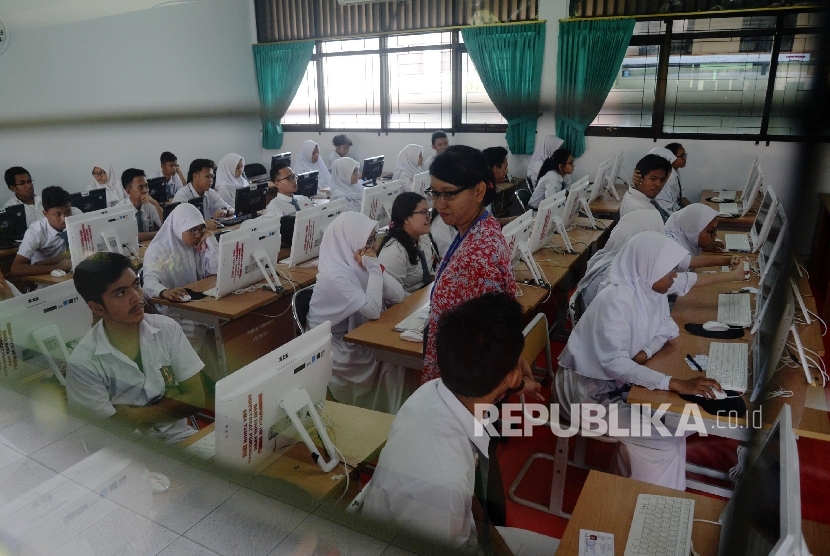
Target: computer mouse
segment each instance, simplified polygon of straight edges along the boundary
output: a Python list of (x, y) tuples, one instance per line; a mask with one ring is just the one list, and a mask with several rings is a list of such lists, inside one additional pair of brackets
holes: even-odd
[(725, 200), (719, 197), (713, 197), (709, 200), (712, 202), (717, 203), (721, 203), (725, 202)]
[(423, 343), (423, 335), (415, 331), (409, 330), (401, 332), (400, 337), (401, 339), (406, 341)]
[(187, 302), (191, 301), (191, 296), (186, 294), (184, 295), (183, 295), (178, 298), (178, 302)]
[(221, 229), (225, 227), (221, 222), (216, 222), (216, 225), (217, 229)]
[(151, 472), (150, 475), (151, 488), (153, 492), (159, 493), (164, 492), (169, 489), (170, 485), (170, 481), (168, 477), (161, 473), (155, 472)]
[(717, 321), (708, 321), (702, 325), (703, 329), (709, 331), (717, 332), (718, 331), (725, 331), (730, 330), (730, 326), (728, 324)]
[[(728, 397), (726, 391), (719, 391), (715, 389), (712, 389), (713, 392), (716, 400), (720, 400), (725, 399)], [(701, 394), (696, 394), (696, 396), (701, 397), (705, 397)]]
[(50, 273), (51, 275), (52, 276), (57, 278), (66, 276), (67, 274), (66, 272), (60, 269), (55, 269)]

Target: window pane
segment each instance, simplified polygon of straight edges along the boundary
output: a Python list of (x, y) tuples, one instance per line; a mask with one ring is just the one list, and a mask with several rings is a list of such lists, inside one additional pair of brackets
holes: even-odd
[(377, 129), (381, 126), (380, 105), (380, 57), (376, 54), (370, 55), (357, 55), (323, 58), (324, 87), (326, 100), (326, 127), (330, 129), (348, 128)]
[(391, 110), (389, 127), (395, 129), (403, 128), (436, 129), (451, 127), (452, 79), (452, 52), (448, 49), (405, 52), (393, 52), (388, 54), (388, 61), (390, 81), (390, 102)]
[(443, 32), (441, 33), (415, 34), (392, 36), (388, 37), (387, 44), (388, 48), (394, 48), (418, 46), (445, 45), (450, 45), (452, 41), (452, 32)]
[(315, 63), (314, 61), (310, 61), (306, 72), (295, 96), (284, 117), (282, 118), (281, 123), (286, 124), (318, 124), (318, 100), (317, 77)]
[(666, 25), (665, 21), (639, 21), (635, 23), (633, 35), (656, 35), (665, 33), (666, 29)]
[(652, 115), (656, 89), (658, 60), (660, 47), (655, 45), (651, 46), (631, 46), (627, 49), (626, 54), (615, 81), (598, 115), (591, 125), (609, 127), (650, 127), (652, 123)]
[(379, 38), (368, 38), (366, 39), (347, 40), (337, 41), (328, 41), (322, 43), (322, 53), (331, 53), (355, 51), (378, 50), (379, 48)]
[(815, 56), (819, 43), (820, 37), (815, 35), (782, 36), (782, 44), (789, 39), (792, 45), (792, 51), (787, 53), (782, 52), (779, 56), (776, 76), (773, 93), (768, 133), (774, 135), (790, 135), (798, 133), (797, 124), (800, 110), (805, 109), (807, 100), (811, 90), (815, 71)]
[(462, 124), (503, 124), (507, 123), (495, 107), (486, 92), (477, 71), (468, 54), (466, 52), (462, 54)]
[(731, 134), (759, 132), (768, 77), (770, 53), (755, 52), (751, 53), (741, 52), (741, 40), (737, 37), (725, 39), (694, 39), (688, 53), (670, 55), (667, 85), (664, 131), (678, 133), (712, 133)]

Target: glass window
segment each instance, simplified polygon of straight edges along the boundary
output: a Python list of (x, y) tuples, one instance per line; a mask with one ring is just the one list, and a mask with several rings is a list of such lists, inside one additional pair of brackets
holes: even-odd
[(294, 98), (281, 122), (283, 124), (309, 124), (313, 125), (318, 124), (318, 100), (317, 77), (316, 67), (314, 61), (310, 61), (302, 81)]
[(507, 124), (506, 120), (500, 114), (486, 92), (476, 69), (466, 52), (461, 55), (462, 87), (462, 97), (461, 101), (462, 119), (463, 124)]
[(393, 129), (405, 129), (409, 128), (430, 129), (452, 127), (452, 57), (450, 49), (401, 52), (390, 52), (388, 56), (389, 78), (390, 116), (389, 127)]
[(389, 36), (387, 40), (387, 48), (415, 47), (419, 46), (450, 45), (452, 41), (452, 32), (442, 32), (440, 33), (416, 34)]
[(657, 71), (660, 47), (655, 45), (647, 46), (629, 46), (611, 90), (606, 98), (602, 108), (591, 125), (607, 127), (651, 127), (657, 79)]
[(357, 51), (364, 51), (379, 50), (379, 38), (367, 38), (365, 39), (333, 41), (327, 41), (322, 43), (322, 53), (333, 53)]
[(380, 57), (377, 53), (368, 55), (354, 55), (323, 58), (324, 89), (326, 101), (326, 127), (333, 128), (380, 129), (381, 123), (380, 83)]
[(810, 93), (816, 69), (815, 54), (821, 37), (815, 35), (782, 36), (782, 44), (785, 39), (789, 39), (793, 46), (791, 52), (779, 54), (775, 83), (773, 91), (768, 133), (772, 135), (790, 135), (798, 133), (797, 124), (800, 110), (804, 109)]

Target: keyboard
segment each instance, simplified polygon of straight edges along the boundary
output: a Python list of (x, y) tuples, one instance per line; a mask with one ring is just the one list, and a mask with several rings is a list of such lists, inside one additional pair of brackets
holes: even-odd
[(713, 342), (710, 346), (706, 376), (716, 380), (724, 390), (733, 390), (745, 392), (748, 386), (748, 343), (735, 343)]
[(690, 499), (655, 495), (639, 494), (625, 549), (624, 556), (689, 556), (691, 549), (691, 538), (695, 501)]
[(737, 196), (738, 191), (730, 191), (725, 190), (721, 191), (716, 191), (714, 196), (726, 200), (735, 200)]
[(429, 319), (430, 305), (428, 304), (419, 308), (394, 327), (394, 330), (399, 332), (410, 331), (414, 331), (422, 333)]
[(749, 327), (752, 323), (752, 315), (750, 299), (750, 294), (746, 293), (740, 293), (738, 294), (720, 294), (718, 297), (718, 321), (733, 326)]
[(747, 252), (751, 251), (751, 246), (749, 242), (749, 238), (747, 234), (725, 234), (725, 246), (727, 251), (742, 251)]
[(241, 215), (243, 216), (238, 216), (230, 218), (220, 219), (215, 220), (225, 226), (232, 226), (248, 220), (252, 217), (249, 215)]
[(718, 210), (720, 214), (731, 215), (740, 214), (741, 210), (738, 204), (733, 202), (728, 203), (718, 203)]

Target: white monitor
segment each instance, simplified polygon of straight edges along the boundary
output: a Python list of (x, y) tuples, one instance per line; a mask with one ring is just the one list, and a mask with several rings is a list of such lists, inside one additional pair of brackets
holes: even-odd
[(531, 234), (533, 227), (533, 216), (532, 211), (527, 211), (503, 227), (502, 231), (511, 254), (511, 261), (515, 269), (521, 258), (522, 254), (520, 250), (520, 245), (527, 242)]
[(610, 180), (614, 180), (611, 175), (612, 158), (608, 158), (600, 164), (594, 182), (589, 187), (588, 203), (592, 203), (602, 194), (606, 187), (606, 183)]
[(427, 198), (428, 203), (431, 207), (431, 199), (426, 195), (425, 190), (430, 186), (431, 182), (431, 177), (429, 171), (425, 172), (419, 173), (414, 176), (411, 191)]
[[(615, 186), (616, 180), (621, 177), (620, 174), (622, 170), (624, 158), (624, 151), (620, 151), (615, 158), (609, 177), (609, 183), (610, 189), (617, 200), (620, 200)], [(623, 176), (622, 179), (627, 182), (627, 178)]]
[[(562, 190), (547, 198), (540, 202), (538, 210), (534, 219), (534, 223), (531, 235), (528, 241), (528, 246), (531, 253), (535, 252), (549, 244), (554, 234), (557, 232), (567, 241), (567, 235), (562, 222), (562, 217), (566, 202), (567, 191)], [(568, 251), (572, 251), (571, 247)]]
[(757, 252), (766, 240), (776, 215), (779, 205), (777, 197), (770, 186), (766, 192), (750, 231), (750, 241), (753, 252)]
[(222, 297), (242, 288), (249, 286), (265, 278), (274, 292), (281, 284), (274, 270), (280, 248), (280, 220), (276, 218), (257, 218), (247, 226), (222, 234), (219, 239), (218, 266), (215, 297)]
[(116, 206), (97, 211), (75, 215), (66, 218), (66, 229), (73, 268), (95, 252), (119, 252), (126, 256), (137, 256), (139, 251), (138, 228), (134, 207), (129, 204)]
[(90, 309), (77, 292), (73, 280), (69, 280), (0, 302), (0, 376), (6, 380), (18, 380), (43, 370), (51, 368), (60, 382), (64, 383), (65, 365), (72, 347), (91, 329), (93, 317)]
[(364, 188), (363, 196), (360, 213), (378, 222), (379, 227), (383, 227), (389, 224), (391, 215), (392, 205), (394, 201), (401, 192), (402, 184), (401, 180), (398, 180)]
[(747, 193), (755, 184), (759, 174), (760, 169), (759, 164), (759, 160), (757, 156), (753, 160), (747, 180), (739, 192), (739, 195), (735, 195), (737, 200), (744, 199), (747, 197)]
[(785, 236), (787, 236), (787, 223), (785, 214), (783, 210), (778, 210), (772, 220), (772, 224), (768, 233), (766, 240), (759, 250), (757, 259), (759, 267), (760, 282), (764, 282), (767, 270), (767, 262), (774, 260), (785, 241)]
[(759, 283), (757, 289), (755, 313), (751, 333), (755, 334), (758, 330), (763, 322), (768, 309), (768, 301), (771, 294), (776, 287), (778, 287), (778, 281), (787, 281), (787, 276), (784, 275), (784, 249), (780, 249), (776, 254), (775, 258), (767, 259), (763, 279)]
[[(338, 461), (315, 407), (325, 402), (327, 387), (332, 375), (332, 363), (330, 323), (326, 321), (322, 324), (217, 382), (216, 392), (215, 458), (217, 463), (234, 469), (256, 474), (274, 460), (275, 451), (295, 441), (294, 435), (299, 433), (308, 446), (311, 441), (305, 428), (310, 418), (316, 424), (329, 454), (328, 463), (314, 448), (312, 457), (323, 467), (334, 467)], [(297, 418), (295, 411), (304, 402), (301, 418)]]
[[(783, 300), (783, 313), (780, 319), (776, 321), (768, 318), (762, 321), (756, 318), (757, 330), (753, 329), (754, 336), (752, 346), (752, 374), (754, 385), (750, 400), (754, 402), (763, 391), (766, 384), (772, 377), (777, 369), (788, 338), (789, 331), (794, 319), (794, 304), (792, 293), (788, 287), (782, 290)], [(768, 307), (772, 305), (769, 296), (771, 290), (767, 289), (764, 294), (763, 307)], [(761, 297), (761, 291), (757, 296)]]
[(763, 189), (763, 183), (764, 179), (762, 170), (758, 167), (755, 173), (755, 179), (748, 188), (744, 190), (741, 198), (742, 205), (741, 216), (745, 216), (751, 209), (758, 195)]
[(585, 198), (583, 196), (589, 184), (588, 176), (585, 176), (570, 186), (563, 215), (563, 223), (566, 229), (574, 225), (579, 212), (580, 208), (584, 208), (580, 200)]
[(324, 231), (333, 220), (345, 209), (346, 199), (338, 199), (324, 204), (313, 206), (295, 213), (295, 221), (290, 256), (286, 262), (293, 267), (315, 258), (319, 256), (319, 250)]
[(718, 556), (747, 556), (757, 554), (772, 556), (808, 556), (809, 552), (801, 532), (801, 502), (798, 452), (790, 404), (784, 404), (773, 426), (765, 436), (760, 450), (755, 451), (752, 463), (737, 483), (732, 497), (720, 517), (721, 528)]

